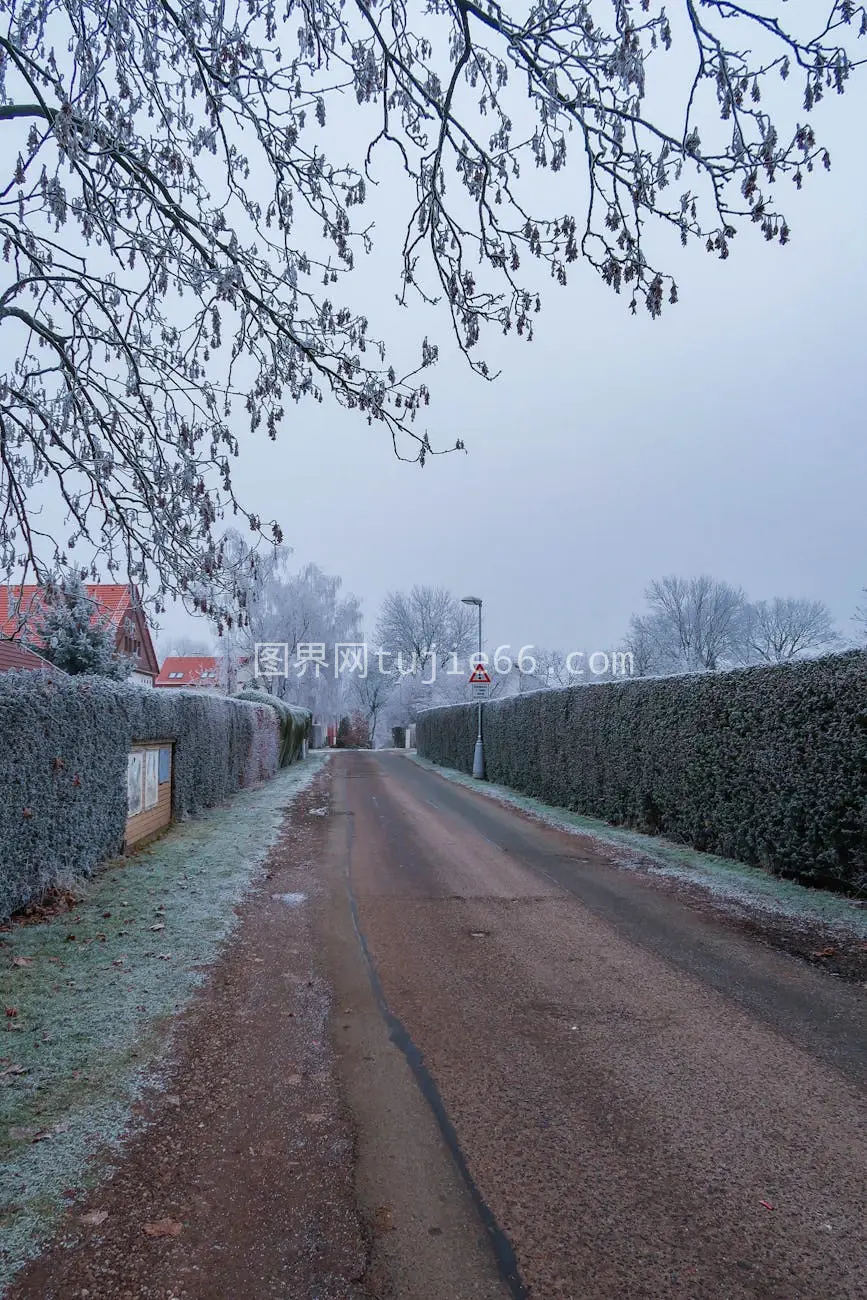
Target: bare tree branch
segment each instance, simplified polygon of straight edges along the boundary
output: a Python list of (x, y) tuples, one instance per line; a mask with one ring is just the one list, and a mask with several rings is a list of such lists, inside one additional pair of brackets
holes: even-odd
[[(247, 430), (278, 438), (292, 403), (330, 398), (386, 431), (398, 455), (424, 462), (434, 444), (418, 418), (430, 399), (423, 372), (438, 359), (437, 343), (425, 336), (400, 375), (362, 313), (332, 300), (373, 242), (372, 224), (361, 217), (377, 146), (390, 144), (414, 191), (404, 240), (399, 302), (442, 303), (473, 370), (492, 377), (478, 347), (486, 326), (532, 338), (544, 277), (563, 285), (574, 263), (584, 260), (635, 310), (642, 301), (654, 317), (679, 294), (656, 231), (727, 259), (738, 229), (753, 226), (769, 241), (788, 242), (791, 230), (775, 196), (784, 177), (797, 184), (830, 159), (810, 120), (827, 93), (846, 90), (867, 13), (855, 0), (826, 0), (811, 32), (730, 0), (682, 0), (667, 9), (656, 0), (556, 0), (513, 13), (494, 0), (433, 0), (416, 16), (402, 0), (290, 0), (279, 14), (271, 0), (247, 0), (242, 9), (150, 0), (0, 0), (0, 108), (7, 173), (0, 177), (0, 330), (0, 569), (42, 580), (74, 555), (76, 566), (123, 570), (162, 603), (172, 594), (226, 622), (245, 615), (220, 538), (234, 519), (277, 543), (283, 532), (237, 500), (231, 469)], [(541, 211), (536, 171), (561, 172), (571, 161), (586, 181), (580, 201)], [(371, 108), (371, 129), (355, 159), (327, 123), (331, 110)], [(665, 82), (674, 45), (690, 60), (675, 113), (651, 110), (648, 88)], [(64, 537), (51, 537), (34, 504), (51, 492), (65, 510)], [(792, 103), (785, 83), (795, 74), (801, 83)]]

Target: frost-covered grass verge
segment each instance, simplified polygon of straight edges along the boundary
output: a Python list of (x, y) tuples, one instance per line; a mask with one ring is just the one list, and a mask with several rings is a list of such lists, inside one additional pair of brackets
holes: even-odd
[(84, 897), (74, 909), (40, 924), (11, 926), (0, 935), (0, 982), (5, 1010), (0, 1047), (0, 1289), (49, 1233), (71, 1197), (96, 1181), (106, 1169), (106, 1153), (130, 1130), (133, 1103), (146, 1086), (156, 1084), (170, 1044), (171, 1018), (185, 1006), (236, 923), (236, 906), (251, 886), (279, 832), (283, 811), (321, 768), (325, 757), (313, 754), (303, 763), (283, 770), (265, 784), (236, 794), (229, 803), (173, 828), (168, 835), (129, 859), (108, 863), (83, 887)]
[(518, 810), (545, 824), (596, 840), (617, 867), (697, 885), (722, 903), (735, 904), (770, 916), (844, 930), (859, 940), (867, 940), (867, 913), (839, 894), (810, 888), (736, 861), (701, 852), (661, 838), (623, 828), (552, 806), (494, 783), (481, 782), (456, 770), (439, 766), (414, 753), (411, 760), (446, 779)]

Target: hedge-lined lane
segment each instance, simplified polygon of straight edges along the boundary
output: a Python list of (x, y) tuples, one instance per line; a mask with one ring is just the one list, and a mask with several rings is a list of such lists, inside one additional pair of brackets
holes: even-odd
[[(823, 887), (857, 889), (867, 886), (867, 652), (855, 651), (816, 660), (712, 674), (606, 683), (537, 692), (484, 705), (485, 766), (490, 779), (554, 805), (671, 839)], [(471, 772), (476, 727), (475, 704), (426, 711), (417, 723), (418, 753), (434, 762)]]

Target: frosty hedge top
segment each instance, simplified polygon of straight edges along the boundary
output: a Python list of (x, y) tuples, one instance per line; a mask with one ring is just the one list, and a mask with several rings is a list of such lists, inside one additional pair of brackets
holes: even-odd
[[(122, 846), (127, 813), (126, 760), (133, 741), (166, 740), (174, 741), (173, 814), (181, 819), (222, 801), (240, 788), (273, 776), (281, 762), (293, 761), (301, 745), (285, 744), (286, 721), (274, 703), (233, 699), (198, 691), (165, 691), (93, 677), (66, 677), (48, 672), (8, 671), (0, 675), (0, 913), (4, 917), (49, 887), (89, 873), (101, 861), (117, 854)], [(300, 731), (309, 726), (309, 714), (294, 724)]]
[[(482, 715), (488, 779), (551, 803), (616, 824), (626, 825), (821, 886), (848, 889), (867, 888), (867, 652), (855, 651), (822, 659), (721, 673), (599, 684), (539, 692), (485, 704)], [(417, 751), (432, 761), (471, 772), (477, 713), (475, 704), (426, 711), (417, 722)]]

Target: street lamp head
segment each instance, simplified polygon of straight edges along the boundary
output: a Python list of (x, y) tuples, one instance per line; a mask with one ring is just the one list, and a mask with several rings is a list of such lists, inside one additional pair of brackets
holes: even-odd
[(469, 605), (480, 606), (482, 605), (482, 599), (474, 596), (461, 598), (463, 603), (465, 603)]

